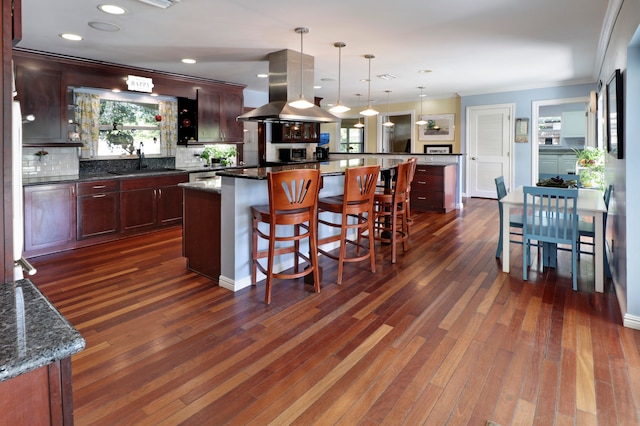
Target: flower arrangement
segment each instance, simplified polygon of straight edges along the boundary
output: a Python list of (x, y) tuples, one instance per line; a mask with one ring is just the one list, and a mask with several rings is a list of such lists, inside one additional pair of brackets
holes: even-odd
[(600, 149), (591, 147), (587, 147), (581, 150), (574, 149), (577, 158), (576, 165), (576, 174), (579, 175), (581, 185), (585, 187), (597, 188), (604, 189), (605, 178), (604, 177), (604, 149)]

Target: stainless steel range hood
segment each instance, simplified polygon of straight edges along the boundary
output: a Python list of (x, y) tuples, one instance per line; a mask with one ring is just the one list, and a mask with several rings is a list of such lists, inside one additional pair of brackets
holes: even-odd
[[(269, 103), (237, 117), (237, 121), (282, 122), (312, 122), (323, 123), (338, 122), (339, 118), (317, 106), (305, 109), (300, 109), (289, 106), (288, 102), (298, 99), (301, 87), (300, 62), (300, 53), (288, 49), (271, 53), (269, 57)], [(309, 100), (313, 100), (314, 64), (314, 57), (307, 55), (303, 55), (303, 96)]]

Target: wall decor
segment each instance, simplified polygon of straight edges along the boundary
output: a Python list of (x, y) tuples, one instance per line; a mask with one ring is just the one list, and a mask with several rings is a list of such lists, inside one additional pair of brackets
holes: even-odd
[(623, 135), (624, 131), (623, 120), (623, 98), (622, 77), (620, 69), (616, 69), (607, 84), (606, 89), (606, 112), (607, 134), (607, 151), (612, 155), (619, 159), (623, 159)]
[(515, 142), (520, 143), (528, 143), (529, 139), (528, 134), (529, 136), (529, 118), (516, 118), (515, 123)]
[(440, 144), (438, 145), (424, 145), (424, 153), (427, 154), (451, 154), (452, 150), (452, 144)]
[(441, 114), (437, 115), (423, 115), (419, 117), (427, 123), (419, 126), (419, 140), (424, 141), (449, 140), (454, 140), (454, 134), (455, 128), (454, 124), (455, 114)]

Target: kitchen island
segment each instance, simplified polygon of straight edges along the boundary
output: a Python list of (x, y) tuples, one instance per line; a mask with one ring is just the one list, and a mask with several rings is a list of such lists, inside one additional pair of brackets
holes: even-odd
[(71, 355), (79, 352), (85, 348), (85, 340), (75, 329), (42, 294), (30, 280), (25, 279), (12, 283), (5, 283), (0, 286), (0, 399), (0, 424), (73, 424), (73, 411), (71, 381)]
[[(402, 160), (370, 157), (368, 158), (355, 158), (322, 162), (311, 162), (269, 167), (240, 168), (218, 172), (220, 179), (219, 193), (220, 199), (220, 273), (218, 281), (219, 285), (235, 292), (251, 285), (251, 205), (268, 204), (267, 173), (298, 168), (315, 168), (320, 169), (323, 181), (320, 197), (342, 194), (345, 168), (369, 165), (380, 165), (383, 171), (392, 169)], [(194, 191), (209, 192), (209, 199), (219, 195), (212, 190), (213, 183), (194, 182), (181, 184), (185, 191)], [(286, 263), (276, 264), (277, 269), (285, 269), (293, 266), (292, 259), (281, 259)], [(191, 232), (188, 228), (191, 222), (185, 221), (184, 236)], [(332, 231), (320, 229), (320, 237), (324, 236), (323, 232)], [(257, 278), (258, 281), (265, 278), (259, 274)], [(216, 238), (212, 233), (210, 238)], [(309, 248), (303, 247), (303, 251)], [(188, 250), (185, 245), (184, 250)]]

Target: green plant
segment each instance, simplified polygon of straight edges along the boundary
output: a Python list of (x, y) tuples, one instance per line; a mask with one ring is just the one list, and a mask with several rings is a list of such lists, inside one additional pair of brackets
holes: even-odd
[(235, 146), (231, 145), (207, 145), (204, 149), (200, 156), (202, 158), (209, 164), (210, 164), (213, 158), (220, 159), (220, 163), (223, 165), (228, 165), (232, 163), (231, 158), (236, 157), (236, 151)]
[(576, 154), (577, 162), (580, 167), (593, 167), (601, 165), (604, 163), (604, 150), (598, 148), (588, 147), (581, 150), (573, 149)]

